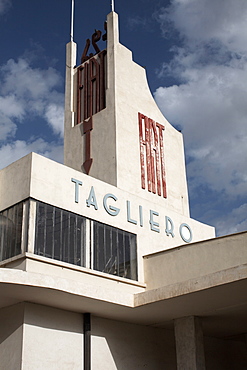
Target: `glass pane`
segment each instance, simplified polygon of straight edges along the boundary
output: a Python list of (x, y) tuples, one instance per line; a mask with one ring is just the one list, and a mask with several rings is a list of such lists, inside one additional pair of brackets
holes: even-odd
[(47, 257), (54, 257), (54, 216), (53, 207), (48, 205), (46, 205), (46, 231), (45, 235), (46, 237), (44, 255)]
[(69, 218), (67, 213), (65, 212), (63, 212), (62, 223), (62, 261), (67, 262), (68, 262), (68, 249), (69, 231)]
[(117, 246), (118, 250), (117, 249), (118, 255), (118, 275), (120, 276), (124, 276), (124, 245), (123, 234), (119, 229), (118, 231), (118, 242)]
[[(85, 266), (86, 230), (86, 218), (37, 201), (37, 207), (35, 245), (35, 253), (39, 255), (81, 266)], [(127, 232), (92, 220), (91, 224), (93, 228), (93, 243), (89, 247), (93, 252), (93, 268), (99, 271), (131, 279), (137, 279), (137, 258), (136, 235)]]
[(23, 203), (18, 203), (20, 204), (16, 205), (16, 221), (15, 240), (15, 255), (21, 254), (21, 241), (22, 229), (23, 211)]
[(105, 263), (104, 236), (104, 225), (99, 223), (95, 223), (94, 234), (94, 253), (95, 265), (96, 265), (95, 269), (100, 271), (104, 271), (105, 267)]
[(60, 248), (62, 236), (61, 235), (61, 231), (62, 231), (61, 227), (62, 213), (60, 209), (55, 208), (54, 225), (54, 254), (53, 258), (59, 260), (61, 260), (62, 256)]
[(124, 277), (131, 277), (130, 270), (130, 241), (129, 243), (130, 235), (127, 233), (125, 233), (124, 238), (124, 258), (125, 262), (124, 267)]
[(124, 231), (95, 221), (93, 221), (94, 239), (94, 264), (93, 268), (96, 270), (123, 277), (137, 280), (136, 241), (136, 235)]
[(76, 242), (75, 240), (76, 248), (76, 257), (75, 264), (79, 265), (80, 266), (85, 266), (85, 233), (86, 223), (86, 219), (85, 219), (81, 217), (77, 216), (76, 231)]
[(137, 280), (137, 255), (136, 240), (136, 236), (132, 234), (130, 236), (130, 269), (131, 279)]
[(85, 254), (84, 250), (85, 248), (85, 218), (49, 205), (37, 201), (36, 229), (35, 242), (35, 253), (47, 257), (81, 266), (84, 266)]
[(0, 212), (0, 261), (10, 258), (19, 254), (21, 254), (21, 246), (22, 230), (23, 208), (23, 203), (20, 203), (4, 211)]
[(45, 219), (46, 221), (45, 212), (45, 205), (44, 205), (41, 203), (37, 203), (36, 214), (36, 231), (35, 244), (34, 253), (39, 255), (43, 255), (44, 253), (45, 229), (45, 225), (46, 225)]
[(75, 250), (76, 246), (75, 233), (75, 225), (76, 219), (74, 215), (71, 215), (70, 220), (70, 224), (69, 231), (70, 229), (69, 236), (69, 240), (68, 257), (68, 262), (74, 264), (75, 264)]

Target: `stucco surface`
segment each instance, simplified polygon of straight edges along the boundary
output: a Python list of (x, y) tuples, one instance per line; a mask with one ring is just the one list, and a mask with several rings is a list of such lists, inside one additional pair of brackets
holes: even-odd
[[(143, 263), (142, 259), (144, 255), (156, 252), (178, 246), (187, 244), (182, 238), (179, 229), (181, 224), (186, 223), (191, 229), (193, 242), (215, 237), (215, 231), (213, 227), (203, 224), (184, 215), (175, 212), (159, 202), (159, 198), (154, 198), (153, 201), (136, 195), (123, 190), (117, 187), (101, 181), (68, 167), (57, 163), (34, 153), (32, 153), (18, 161), (18, 182), (14, 181), (15, 177), (16, 165), (15, 163), (3, 170), (2, 175), (10, 178), (1, 184), (1, 190), (5, 195), (0, 201), (0, 210), (15, 204), (23, 198), (25, 199), (29, 197), (43, 202), (109, 225), (128, 231), (137, 235), (138, 274), (140, 282), (144, 282)], [(112, 194), (116, 197), (116, 201), (110, 197), (107, 200), (107, 207), (115, 207), (119, 209), (119, 213), (113, 217), (104, 207), (104, 197), (108, 194)], [(166, 233), (166, 216), (170, 218), (174, 224), (173, 235)], [(92, 204), (88, 207), (87, 201), (93, 187), (94, 194), (94, 200), (96, 200), (98, 209)], [(78, 187), (78, 202), (75, 201), (76, 184), (71, 179), (75, 179), (83, 184)], [(142, 207), (143, 224), (140, 223), (139, 206)], [(129, 200), (129, 218), (137, 223), (128, 221), (127, 202)], [(12, 182), (13, 192), (9, 193), (9, 182)], [(28, 251), (31, 252), (32, 247), (32, 243), (29, 239), (29, 244)], [(33, 218), (29, 220), (31, 226), (34, 219), (35, 212), (34, 211)], [(159, 231), (152, 230), (151, 220), (155, 223), (153, 228)], [(29, 182), (26, 187), (26, 178), (28, 178)], [(32, 237), (30, 228), (30, 233), (29, 237)], [(22, 188), (24, 183), (25, 189)]]

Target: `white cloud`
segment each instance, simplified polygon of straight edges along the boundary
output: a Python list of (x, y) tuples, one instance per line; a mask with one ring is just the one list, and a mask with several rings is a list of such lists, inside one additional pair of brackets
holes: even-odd
[(208, 67), (187, 71), (191, 76), (186, 84), (172, 86), (168, 88), (160, 87), (155, 94), (157, 102), (168, 119), (172, 122), (181, 126), (184, 134), (187, 150), (187, 155), (195, 159), (189, 164), (188, 169), (190, 176), (195, 176), (197, 172), (201, 174), (201, 178), (215, 190), (224, 190), (229, 194), (244, 194), (246, 184), (247, 130), (247, 105), (244, 98), (247, 94), (247, 86), (243, 83), (247, 78), (247, 64), (244, 69), (240, 69), (223, 66)]
[[(155, 93), (156, 101), (169, 121), (180, 126), (185, 137), (186, 151), (189, 162), (187, 168), (191, 198), (202, 185), (222, 195), (222, 205), (224, 201), (223, 194), (230, 199), (245, 199), (247, 186), (247, 168), (246, 164), (247, 150), (247, 87), (245, 82), (247, 78), (247, 27), (246, 23), (247, 9), (247, 3), (240, 0), (221, 0), (217, 1), (207, 0), (172, 0), (171, 5), (161, 12), (159, 18), (164, 36), (169, 37), (168, 26), (180, 35), (180, 45), (173, 48), (174, 58), (168, 63), (164, 63), (158, 76), (171, 75), (181, 83), (168, 87), (159, 87)], [(218, 225), (221, 234), (227, 230), (227, 222), (235, 222), (235, 231), (247, 226), (245, 221), (238, 219), (239, 213), (234, 208), (221, 222), (211, 216), (211, 221)]]
[(15, 96), (11, 95), (7, 95), (9, 96), (1, 97), (0, 95), (0, 142), (10, 137), (14, 137), (17, 129), (17, 125), (14, 123), (13, 119), (17, 119), (21, 120), (23, 116), (24, 112), (22, 105), (16, 100)]
[(44, 98), (47, 93), (51, 93), (53, 88), (57, 86), (61, 83), (59, 73), (53, 68), (49, 67), (48, 69), (44, 70), (37, 68), (32, 68), (28, 61), (20, 57), (17, 62), (11, 59), (5, 65), (1, 67), (1, 71), (5, 74), (4, 77), (4, 83), (1, 89), (3, 93), (8, 93), (14, 91), (17, 96), (23, 95), (28, 98), (35, 99), (40, 99)]
[(220, 235), (230, 234), (240, 232), (244, 230), (247, 230), (247, 202), (239, 207), (235, 208), (230, 212), (226, 215), (226, 217), (219, 220), (216, 219), (215, 222), (216, 227)]
[(10, 8), (11, 4), (11, 0), (0, 0), (0, 15), (4, 13)]
[[(0, 113), (5, 123), (3, 132), (2, 140), (6, 138), (9, 131), (12, 131), (13, 125), (24, 120), (28, 115), (38, 116), (43, 119), (52, 129), (55, 134), (63, 137), (63, 124), (64, 94), (57, 91), (63, 82), (60, 75), (54, 68), (42, 69), (32, 67), (26, 59), (20, 58), (16, 62), (12, 58), (4, 65), (0, 67), (1, 84), (0, 91)], [(7, 128), (9, 123), (9, 130)]]
[(14, 137), (17, 129), (17, 125), (9, 118), (6, 116), (0, 111), (0, 141), (3, 141), (10, 137)]
[[(32, 67), (28, 59), (20, 58), (16, 61), (11, 59), (4, 65), (0, 66), (0, 140), (1, 144), (0, 151), (0, 167), (2, 168), (33, 151), (59, 162), (63, 161), (63, 147), (60, 140), (63, 136), (64, 93), (59, 92), (60, 86), (63, 86), (63, 82), (59, 73), (53, 68), (44, 69)], [(30, 121), (36, 122), (37, 118), (42, 121), (48, 126), (57, 137), (57, 140), (51, 142), (42, 138), (33, 138), (29, 132)], [(39, 134), (45, 137), (45, 133), (50, 131), (44, 128), (44, 131)], [(18, 140), (18, 129), (20, 129), (22, 140)]]
[(159, 16), (162, 25), (162, 29), (164, 34), (168, 32), (171, 25), (180, 33), (181, 37), (186, 38), (190, 43), (195, 42), (199, 43), (216, 40), (226, 45), (228, 49), (234, 52), (246, 51), (247, 36), (246, 29), (247, 7), (246, 1), (240, 0), (172, 0), (170, 6), (162, 10)]
[(22, 104), (18, 101), (14, 95), (9, 95), (2, 97), (1, 95), (0, 98), (0, 112), (5, 116), (10, 117), (14, 118), (13, 117), (17, 118), (21, 120), (24, 114), (24, 110)]
[(129, 17), (127, 21), (127, 25), (131, 31), (132, 30), (133, 30), (140, 26), (145, 27), (146, 27), (148, 23), (147, 19), (139, 16), (134, 16), (136, 17)]
[(48, 105), (48, 106), (46, 110), (45, 116), (48, 122), (52, 128), (55, 134), (57, 134), (63, 137), (64, 127), (64, 107), (53, 103), (53, 104)]
[(1, 146), (0, 150), (0, 154), (1, 162), (0, 169), (4, 168), (11, 163), (28, 154), (32, 151), (45, 156), (59, 162), (63, 162), (63, 146), (56, 143), (49, 143), (40, 138), (39, 139), (26, 141), (22, 140), (16, 140), (9, 143)]

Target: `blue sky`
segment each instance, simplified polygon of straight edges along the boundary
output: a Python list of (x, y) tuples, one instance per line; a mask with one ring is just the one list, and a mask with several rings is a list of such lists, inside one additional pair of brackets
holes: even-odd
[[(247, 230), (247, 25), (247, 0), (115, 0), (115, 10), (120, 16), (120, 42), (133, 51), (134, 60), (139, 64), (146, 67), (150, 88), (160, 108), (167, 119), (184, 134), (188, 182), (192, 217), (216, 227), (217, 236)], [(32, 151), (62, 162), (63, 150), (63, 117), (64, 97), (65, 45), (70, 39), (70, 14), (71, 0), (0, 0), (0, 38), (1, 42), (0, 65), (0, 169)], [(75, 0), (75, 22), (74, 39), (78, 44), (79, 54), (83, 51), (85, 40), (97, 29), (103, 29), (103, 24), (111, 8), (111, 0)]]

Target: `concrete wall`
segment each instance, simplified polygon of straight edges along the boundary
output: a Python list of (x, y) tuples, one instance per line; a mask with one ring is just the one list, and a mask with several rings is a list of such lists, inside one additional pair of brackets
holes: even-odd
[(0, 171), (0, 210), (2, 210), (21, 201), (26, 198), (30, 196), (31, 174), (31, 169), (32, 157), (33, 156), (29, 155), (22, 158), (8, 166)]
[[(105, 370), (107, 365), (107, 370), (136, 370), (138, 369), (161, 370), (165, 369), (170, 370), (177, 369), (176, 358), (175, 338), (173, 330), (130, 324), (111, 320), (107, 320), (97, 317), (92, 317), (92, 370)], [(247, 367), (247, 352), (246, 345), (243, 341), (209, 337), (204, 337), (205, 358), (206, 370), (245, 370)], [(188, 369), (187, 364), (184, 364), (183, 369)]]
[[(12, 306), (6, 307), (0, 310), (0, 370), (19, 370), (44, 370), (83, 370), (83, 314), (71, 312), (31, 303), (22, 303)], [(91, 329), (91, 350), (92, 370), (136, 370), (144, 368), (148, 370), (161, 370), (165, 369), (176, 370), (176, 353), (174, 331), (166, 329), (132, 324), (92, 316)], [(245, 370), (247, 366), (247, 356), (246, 343), (238, 337), (229, 339), (209, 337), (204, 337), (206, 369), (215, 370)]]
[(242, 341), (237, 338), (234, 340), (210, 337), (204, 337), (205, 355), (206, 369), (211, 370), (247, 370), (247, 351), (246, 342)]
[(244, 233), (235, 234), (231, 236), (221, 237), (198, 243), (189, 244), (184, 247), (161, 252), (153, 255), (145, 256), (144, 261), (145, 280), (148, 289), (153, 289), (167, 285), (172, 284), (207, 275), (230, 268), (245, 264), (247, 261), (247, 250), (246, 246), (247, 238), (247, 232), (242, 232)]
[(83, 318), (81, 314), (60, 310), (49, 307), (26, 303), (25, 306), (24, 325), (23, 348), (23, 370), (44, 370), (57, 370), (82, 369), (83, 355)]
[(12, 306), (3, 308), (0, 311), (0, 370), (22, 370), (22, 350), (23, 328), (24, 308), (24, 304), (20, 304)]
[(128, 324), (121, 322), (94, 317), (92, 317), (92, 370), (125, 370), (135, 370), (139, 369), (156, 370), (167, 369), (172, 370), (176, 370), (176, 364), (175, 343), (173, 331), (144, 326)]
[(79, 314), (30, 303), (20, 303), (0, 310), (0, 370), (39, 370), (56, 370), (83, 369), (82, 363), (83, 359), (83, 316)]

